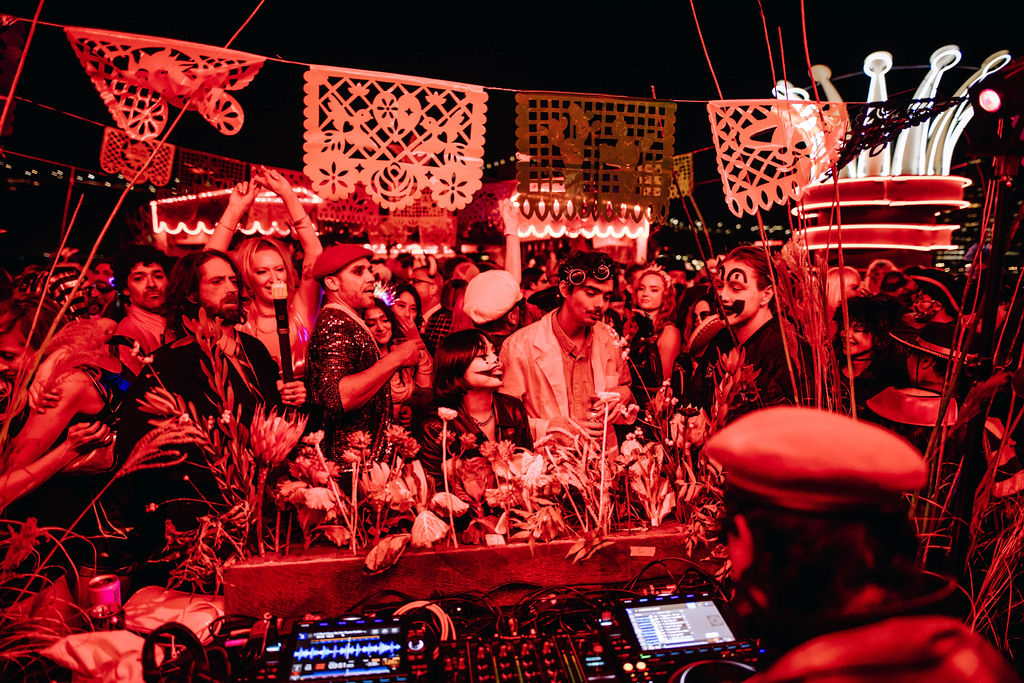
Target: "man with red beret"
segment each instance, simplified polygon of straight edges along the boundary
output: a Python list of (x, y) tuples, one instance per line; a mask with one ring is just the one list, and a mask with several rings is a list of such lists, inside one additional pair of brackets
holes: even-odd
[(342, 244), (327, 248), (317, 259), (313, 273), (325, 292), (326, 303), (318, 318), (310, 339), (307, 354), (307, 378), (311, 428), (325, 431), (321, 447), (328, 458), (338, 460), (346, 444), (346, 435), (354, 431), (365, 431), (372, 436), (372, 451), (376, 457), (383, 457), (384, 437), (392, 410), (389, 380), (399, 368), (416, 366), (423, 343), (418, 338), (395, 345), (389, 353), (383, 354), (363, 321), (362, 312), (374, 303), (374, 279), (370, 262), (372, 252), (358, 245)]
[(948, 614), (955, 614), (960, 590), (952, 580), (921, 571), (917, 563), (917, 537), (908, 508), (906, 494), (917, 491), (926, 481), (927, 467), (919, 452), (901, 437), (874, 425), (822, 410), (786, 406), (759, 410), (739, 418), (709, 440), (705, 452), (723, 465), (726, 477), (725, 510), (722, 526), (735, 580), (734, 612), (741, 628), (758, 637), (778, 658), (747, 683), (888, 681), (898, 683), (925, 681), (970, 681), (977, 683), (1020, 680), (991, 645)]

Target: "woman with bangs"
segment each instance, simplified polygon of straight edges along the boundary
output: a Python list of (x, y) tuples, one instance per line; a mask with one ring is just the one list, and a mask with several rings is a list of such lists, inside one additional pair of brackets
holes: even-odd
[(250, 297), (246, 304), (246, 320), (236, 328), (259, 339), (266, 347), (281, 368), (282, 364), (282, 351), (276, 323), (275, 299), (286, 298), (288, 311), (291, 369), (296, 380), (304, 376), (307, 344), (319, 309), (320, 288), (309, 272), (323, 249), (312, 223), (287, 180), (278, 172), (264, 167), (257, 172), (251, 181), (237, 184), (231, 194), (226, 208), (205, 248), (226, 250), (233, 236), (235, 227), (252, 204), (262, 185), (274, 192), (282, 199), (291, 219), (289, 225), (303, 252), (303, 271), (300, 278), (292, 264), (291, 250), (279, 240), (267, 237), (254, 237), (244, 240), (233, 254)]
[(625, 335), (630, 341), (630, 364), (633, 372), (632, 393), (642, 408), (658, 390), (664, 380), (671, 377), (681, 346), (681, 334), (673, 320), (676, 308), (676, 294), (671, 277), (660, 267), (652, 265), (639, 272), (635, 280), (634, 297), (635, 304), (625, 328)]
[(456, 411), (457, 417), (448, 423), (449, 443), (449, 457), (469, 454), (463, 437), (473, 436), (477, 445), (490, 441), (508, 441), (519, 447), (533, 449), (533, 441), (525, 408), (520, 399), (498, 392), (502, 385), (503, 370), (494, 346), (487, 334), (477, 329), (467, 329), (450, 334), (439, 344), (435, 358), (434, 390), (435, 398), (430, 411), (417, 430), (416, 436), (421, 445), (420, 457), (426, 473), (441, 481), (442, 452), (441, 437), (444, 425), (436, 410), (444, 407)]

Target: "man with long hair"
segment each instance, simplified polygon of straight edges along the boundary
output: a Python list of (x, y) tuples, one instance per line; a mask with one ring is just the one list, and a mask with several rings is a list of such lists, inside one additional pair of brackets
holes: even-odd
[[(178, 330), (179, 338), (155, 351), (151, 362), (131, 388), (122, 415), (116, 444), (119, 462), (124, 462), (137, 442), (153, 428), (148, 421), (153, 416), (138, 410), (138, 402), (150, 391), (161, 387), (195, 406), (197, 417), (219, 419), (226, 408), (217, 394), (230, 391), (233, 397), (233, 411), (241, 424), (249, 424), (259, 406), (302, 405), (306, 392), (300, 383), (282, 398), (279, 367), (259, 340), (234, 328), (244, 319), (239, 272), (226, 253), (213, 250), (190, 253), (179, 260), (171, 271), (166, 290), (169, 325)], [(126, 477), (118, 495), (125, 496), (130, 524), (140, 530), (140, 553), (147, 556), (163, 544), (164, 520), (170, 521), (179, 529), (193, 528), (200, 517), (211, 512), (207, 501), (224, 500), (204, 454), (197, 448), (187, 450), (187, 460), (173, 467), (139, 472)], [(210, 386), (216, 360), (224, 362), (226, 387)], [(159, 513), (146, 513), (146, 507), (157, 507)]]

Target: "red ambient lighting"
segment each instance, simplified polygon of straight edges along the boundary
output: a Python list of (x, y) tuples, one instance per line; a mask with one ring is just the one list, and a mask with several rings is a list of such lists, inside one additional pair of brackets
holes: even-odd
[(980, 91), (978, 95), (978, 104), (983, 110), (989, 113), (994, 113), (999, 110), (1002, 104), (1001, 98), (997, 92), (989, 87)]

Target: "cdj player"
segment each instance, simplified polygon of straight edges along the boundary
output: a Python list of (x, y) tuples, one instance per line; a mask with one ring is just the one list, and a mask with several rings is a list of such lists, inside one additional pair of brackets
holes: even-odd
[(259, 671), (246, 676), (243, 680), (291, 682), (316, 681), (357, 681), (361, 683), (422, 683), (440, 681), (455, 683), (530, 683), (657, 682), (673, 680), (690, 665), (730, 662), (736, 670), (720, 680), (743, 680), (765, 654), (756, 642), (737, 640), (717, 604), (708, 593), (685, 594), (631, 598), (613, 602), (591, 622), (593, 626), (576, 629), (562, 625), (556, 633), (483, 636), (436, 643), (421, 625), (413, 625), (402, 617), (369, 617), (297, 622), (289, 638), (270, 644)]

